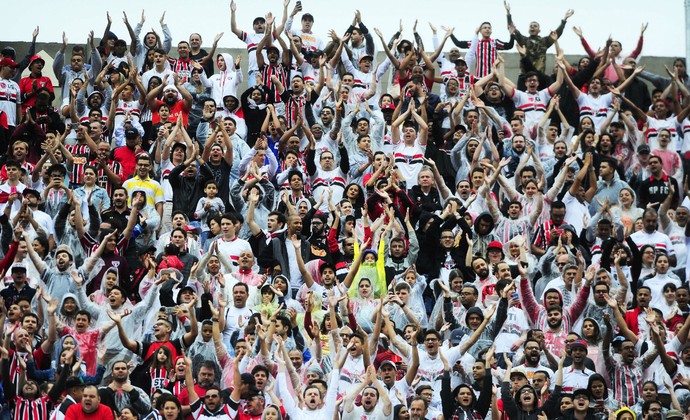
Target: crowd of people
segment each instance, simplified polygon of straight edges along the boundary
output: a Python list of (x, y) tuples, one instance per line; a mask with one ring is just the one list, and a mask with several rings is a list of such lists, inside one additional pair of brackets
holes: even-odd
[[(690, 418), (690, 301), (687, 245), (690, 241), (690, 91), (685, 59), (674, 59), (665, 76), (647, 72), (638, 62), (647, 25), (642, 25), (636, 47), (627, 53), (615, 39), (587, 41), (580, 27), (565, 32), (572, 9), (548, 35), (533, 21), (523, 35), (506, 1), (507, 24), (496, 39), (487, 21), (461, 41), (451, 27), (430, 25), (431, 41), (402, 27), (388, 39), (357, 11), (343, 34), (315, 26), (315, 16), (285, 0), (281, 9), (249, 21), (233, 0), (229, 5), (230, 31), (246, 44), (247, 54), (216, 53), (221, 31), (206, 52), (201, 35), (168, 26), (162, 14), (159, 31), (144, 32), (145, 12), (134, 26), (123, 14), (124, 38), (111, 31), (111, 15), (99, 44), (91, 31), (86, 45), (70, 44), (65, 34), (52, 66), (60, 86), (43, 74), (46, 61), (34, 52), (39, 27), (23, 61), (10, 46), (1, 50), (0, 67), (0, 268), (4, 281), (0, 299), (3, 418), (15, 420), (168, 420), (397, 419), (409, 420), (664, 419)], [(568, 63), (558, 43), (560, 36), (579, 36), (585, 53), (577, 63)], [(515, 48), (521, 57), (517, 80), (507, 78), (502, 52)], [(173, 32), (180, 41), (172, 54)], [(547, 53), (556, 64), (547, 70)]]

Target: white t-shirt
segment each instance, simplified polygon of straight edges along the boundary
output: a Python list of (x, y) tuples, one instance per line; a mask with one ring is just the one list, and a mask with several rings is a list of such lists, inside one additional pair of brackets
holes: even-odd
[(587, 203), (581, 203), (568, 191), (564, 196), (562, 201), (566, 206), (566, 214), (564, 219), (566, 223), (572, 225), (579, 236), (582, 231), (589, 223), (590, 216)]
[(670, 255), (675, 255), (675, 250), (669, 237), (665, 234), (656, 230), (652, 233), (648, 233), (643, 230), (641, 230), (631, 235), (631, 239), (638, 245), (638, 249), (645, 245), (651, 245), (655, 247), (655, 249), (663, 251)]
[(408, 190), (418, 183), (418, 175), (424, 163), (424, 156), (426, 147), (419, 145), (419, 141), (417, 138), (413, 146), (406, 146), (404, 141), (394, 147), (394, 157), (395, 163), (406, 181)]
[(391, 412), (389, 416), (386, 416), (383, 411), (383, 404), (380, 400), (375, 407), (371, 412), (366, 412), (362, 406), (355, 406), (352, 412), (348, 413), (344, 411), (342, 415), (342, 420), (385, 420), (392, 419), (393, 410), (391, 408)]
[(251, 247), (249, 243), (245, 240), (235, 237), (233, 240), (227, 241), (222, 237), (215, 240), (218, 245), (218, 252), (223, 253), (232, 263), (235, 268), (239, 267), (238, 266), (238, 262), (239, 256), (243, 251), (247, 250), (251, 251)]
[(547, 87), (535, 93), (530, 93), (514, 89), (512, 99), (516, 108), (525, 112), (525, 127), (530, 127), (538, 123), (546, 112), (547, 105), (552, 96)]
[(515, 307), (509, 307), (506, 320), (495, 339), (496, 353), (499, 354), (512, 352), (511, 347), (520, 337), (523, 331), (529, 329), (529, 324), (522, 309)]

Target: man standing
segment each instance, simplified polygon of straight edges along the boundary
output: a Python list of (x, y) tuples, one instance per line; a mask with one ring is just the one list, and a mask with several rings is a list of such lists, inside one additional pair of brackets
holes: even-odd
[[(354, 387), (346, 396), (344, 400), (343, 420), (349, 420), (371, 418), (387, 418), (392, 415), (392, 404), (390, 399), (388, 393), (376, 376), (376, 372), (372, 364), (366, 371), (366, 380)], [(361, 406), (355, 407), (354, 401), (362, 391), (361, 400)]]
[(585, 359), (587, 358), (588, 350), (588, 346), (586, 341), (579, 339), (571, 343), (570, 346), (572, 361), (572, 365), (563, 371), (563, 392), (570, 393), (579, 389), (586, 388), (588, 387), (589, 377), (595, 373), (595, 372), (585, 367)]
[(65, 98), (69, 97), (69, 88), (75, 78), (83, 78), (84, 71), (87, 71), (89, 83), (93, 86), (93, 82), (101, 71), (102, 62), (98, 51), (94, 44), (93, 39), (93, 31), (89, 34), (88, 41), (91, 52), (88, 61), (92, 64), (85, 64), (84, 53), (84, 49), (73, 47), (69, 66), (64, 64), (65, 57), (64, 57), (68, 42), (64, 32), (62, 38), (62, 46), (55, 55), (52, 67), (54, 73), (57, 77), (58, 83), (62, 88), (61, 97)]
[[(9, 139), (15, 128), (20, 122), (22, 117), (21, 102), (21, 97), (19, 85), (11, 79), (13, 72), (19, 65), (10, 58), (3, 58), (0, 62), (0, 111), (5, 114), (7, 121), (2, 123), (2, 127), (5, 131), (5, 138)], [(3, 154), (7, 149), (7, 143), (0, 145), (0, 150)]]
[(93, 385), (89, 385), (84, 388), (80, 403), (74, 404), (68, 408), (65, 416), (65, 420), (113, 420), (113, 411), (107, 404), (100, 404), (101, 400), (99, 396), (98, 389)]
[(154, 206), (160, 217), (162, 217), (163, 210), (164, 196), (162, 189), (159, 183), (150, 177), (150, 171), (152, 167), (152, 162), (150, 156), (142, 154), (137, 157), (136, 164), (136, 175), (132, 178), (124, 182), (123, 186), (127, 191), (130, 201), (132, 200), (135, 191), (144, 191), (146, 194), (146, 204)]
[[(169, 117), (170, 122), (175, 123), (178, 118), (182, 118), (184, 127), (188, 127), (188, 118), (189, 112), (192, 108), (193, 98), (189, 91), (185, 89), (179, 76), (172, 74), (174, 84), (166, 83), (170, 76), (164, 77), (162, 84), (153, 89), (151, 89), (146, 98), (153, 114), (152, 117), (152, 125), (160, 123), (160, 116), (157, 110), (160, 105), (165, 104), (168, 106), (170, 112)], [(157, 99), (162, 92), (163, 96), (163, 101)], [(178, 99), (181, 95), (182, 100)]]
[(670, 208), (674, 209), (678, 206), (679, 200), (677, 193), (680, 190), (676, 179), (667, 175), (663, 170), (663, 165), (662, 158), (655, 155), (649, 156), (649, 170), (651, 175), (648, 179), (641, 181), (637, 191), (638, 207), (645, 208), (651, 203), (657, 203), (652, 206), (657, 210), (659, 206), (669, 194), (672, 185), (676, 193), (672, 198)]
[(302, 220), (299, 215), (289, 216), (287, 229), (274, 237), (258, 258), (259, 264), (262, 268), (266, 268), (273, 267), (274, 261), (278, 261), (283, 270), (283, 274), (289, 279), (291, 287), (295, 293), (299, 289), (303, 282), (302, 275), (296, 262), (296, 258), (295, 249), (292, 243), (292, 238), (300, 239), (301, 243), (300, 249), (303, 261), (308, 262), (311, 258), (310, 245), (306, 237), (301, 235), (302, 229)]
[[(151, 408), (150, 400), (146, 392), (140, 388), (132, 386), (129, 382), (129, 371), (127, 362), (123, 360), (117, 360), (112, 365), (112, 380), (109, 385), (98, 389), (98, 394), (99, 400), (104, 406), (109, 407), (120, 413), (124, 407), (131, 406), (133, 407), (140, 413), (150, 412)], [(85, 390), (82, 399), (86, 398), (87, 391)]]
[(68, 409), (73, 405), (79, 404), (82, 400), (82, 396), (85, 385), (80, 377), (73, 376), (68, 378), (65, 384), (66, 395), (55, 413), (55, 420), (64, 420)]
[(96, 155), (96, 159), (90, 162), (90, 165), (98, 168), (96, 184), (100, 187), (105, 189), (108, 195), (111, 196), (113, 187), (121, 185), (124, 179), (122, 168), (120, 163), (110, 158), (110, 145), (106, 140), (102, 140), (97, 144)]
[(675, 266), (677, 261), (674, 248), (668, 235), (658, 231), (659, 217), (657, 211), (650, 207), (645, 209), (642, 217), (643, 225), (643, 229), (629, 236), (640, 249), (644, 245), (652, 245), (657, 252), (662, 252), (668, 255), (671, 266)]

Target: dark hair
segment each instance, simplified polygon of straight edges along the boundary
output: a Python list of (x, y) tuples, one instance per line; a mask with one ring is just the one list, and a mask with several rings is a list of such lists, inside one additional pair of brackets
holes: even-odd
[(287, 219), (284, 213), (282, 213), (277, 211), (273, 211), (268, 214), (268, 217), (275, 216), (276, 216), (277, 222), (283, 225), (283, 226), (287, 223)]
[(75, 315), (75, 317), (81, 315), (82, 315), (86, 316), (90, 323), (92, 317), (89, 311), (83, 310), (78, 310)]
[[(52, 176), (52, 174), (56, 173), (61, 176), (64, 177), (67, 175), (67, 171), (64, 165), (63, 165), (59, 163), (54, 163), (56, 164), (53, 164), (48, 168), (47, 173)], [(15, 161), (8, 161), (5, 166), (12, 166), (10, 162), (17, 162)], [(16, 166), (19, 167), (21, 166)]]
[(233, 290), (237, 287), (243, 287), (247, 293), (249, 292), (249, 288), (247, 284), (246, 283), (238, 282), (233, 286)]
[(565, 203), (563, 201), (557, 200), (552, 203), (551, 207), (552, 211), (554, 209), (565, 209), (566, 207)]

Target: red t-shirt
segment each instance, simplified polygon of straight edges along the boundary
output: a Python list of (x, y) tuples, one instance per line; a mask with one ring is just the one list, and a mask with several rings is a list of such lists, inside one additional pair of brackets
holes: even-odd
[(67, 410), (65, 416), (65, 420), (114, 420), (113, 414), (110, 408), (103, 404), (99, 404), (97, 410), (92, 413), (85, 413), (82, 409), (82, 403), (78, 403), (70, 406)]
[[(168, 120), (173, 123), (176, 123), (179, 116), (181, 115), (183, 119), (183, 124), (186, 128), (188, 124), (188, 119), (189, 109), (186, 108), (184, 100), (178, 100), (170, 109), (170, 115)], [(166, 103), (162, 101), (158, 100), (156, 101), (157, 105), (156, 110), (152, 114), (152, 125), (160, 123), (160, 116), (157, 110), (157, 107)]]

